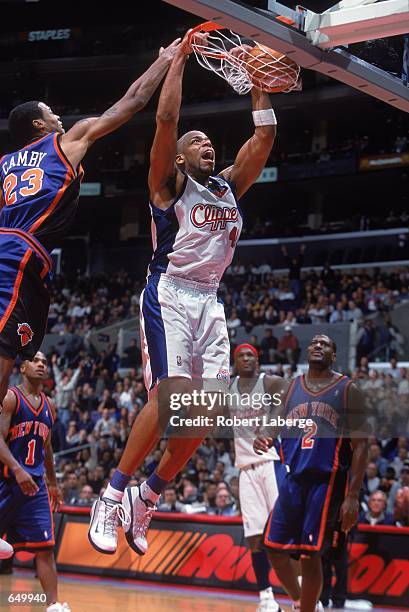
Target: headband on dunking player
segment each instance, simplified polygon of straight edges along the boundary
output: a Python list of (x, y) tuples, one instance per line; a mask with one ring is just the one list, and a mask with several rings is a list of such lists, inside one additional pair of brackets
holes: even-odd
[(233, 356), (234, 360), (236, 359), (238, 352), (242, 349), (249, 349), (254, 355), (257, 359), (259, 357), (258, 353), (256, 349), (253, 345), (246, 343), (244, 343), (239, 345), (234, 349)]

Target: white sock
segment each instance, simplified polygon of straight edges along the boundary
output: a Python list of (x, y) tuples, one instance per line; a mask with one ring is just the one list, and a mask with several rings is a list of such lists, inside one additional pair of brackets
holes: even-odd
[(154, 505), (159, 500), (160, 494), (158, 494), (150, 488), (148, 484), (147, 484), (145, 480), (140, 486), (141, 495), (142, 499), (151, 501)]
[(103, 498), (107, 498), (112, 500), (114, 501), (121, 502), (123, 498), (124, 494), (124, 492), (116, 489), (111, 486), (109, 483), (103, 495)]
[(272, 588), (273, 587), (268, 587), (268, 588), (263, 590), (259, 592), (260, 598), (260, 600), (270, 599), (274, 599), (274, 594)]

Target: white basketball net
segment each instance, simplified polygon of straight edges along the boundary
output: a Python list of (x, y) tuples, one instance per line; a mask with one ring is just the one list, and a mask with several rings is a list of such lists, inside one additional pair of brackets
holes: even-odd
[[(251, 47), (242, 40), (239, 35), (229, 30), (222, 31), (218, 29), (208, 32), (205, 28), (192, 35), (191, 44), (197, 60), (202, 67), (213, 72), (228, 82), (238, 94), (247, 94), (254, 85), (265, 91), (270, 91), (275, 88), (284, 88), (280, 90), (286, 92), (301, 88), (300, 73), (300, 67), (293, 64), (288, 64), (281, 60), (287, 57), (283, 54), (275, 57), (257, 43), (252, 43)], [(256, 47), (261, 48), (264, 53), (256, 57), (250, 53), (251, 49)]]

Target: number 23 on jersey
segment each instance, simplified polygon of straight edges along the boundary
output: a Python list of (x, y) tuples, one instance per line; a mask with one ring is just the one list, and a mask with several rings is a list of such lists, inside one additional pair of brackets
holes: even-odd
[(4, 199), (6, 207), (17, 203), (18, 195), (25, 197), (33, 196), (41, 190), (43, 182), (44, 172), (41, 168), (29, 168), (22, 173), (20, 177), (13, 173), (9, 174), (4, 180), (3, 185)]

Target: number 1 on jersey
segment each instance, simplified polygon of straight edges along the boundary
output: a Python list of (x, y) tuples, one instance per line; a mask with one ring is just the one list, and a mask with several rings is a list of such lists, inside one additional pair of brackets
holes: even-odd
[(315, 441), (313, 437), (317, 432), (317, 426), (315, 422), (313, 422), (312, 426), (305, 426), (304, 429), (305, 434), (302, 439), (301, 448), (304, 449), (312, 449), (314, 445)]
[(27, 456), (25, 462), (25, 464), (30, 466), (34, 465), (35, 453), (36, 440), (35, 439), (28, 441), (28, 451)]

